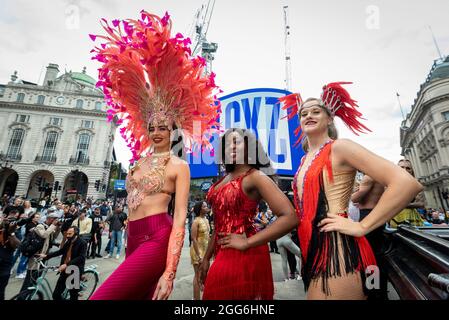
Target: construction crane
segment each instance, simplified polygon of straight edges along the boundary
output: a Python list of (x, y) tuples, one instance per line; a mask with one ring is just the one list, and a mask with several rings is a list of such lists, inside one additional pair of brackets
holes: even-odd
[(214, 59), (214, 55), (218, 47), (218, 43), (208, 42), (206, 37), (209, 27), (211, 19), (215, 4), (215, 0), (209, 0), (206, 5), (204, 4), (197, 11), (194, 18), (194, 22), (191, 29), (189, 34), (192, 41), (192, 56), (201, 55), (206, 61), (206, 66), (205, 70), (206, 74), (210, 74), (212, 71), (212, 62)]
[(291, 91), (291, 81), (292, 83), (291, 74), (291, 69), (290, 48), (290, 29), (288, 17), (288, 6), (283, 6), (284, 15), (284, 19), (285, 31), (284, 29), (285, 37), (285, 90), (290, 91)]

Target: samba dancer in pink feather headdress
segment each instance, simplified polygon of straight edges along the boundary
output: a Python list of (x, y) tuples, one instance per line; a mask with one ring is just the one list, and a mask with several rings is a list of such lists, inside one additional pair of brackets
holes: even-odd
[[(171, 153), (171, 138), (175, 130), (182, 138), (187, 151), (204, 148), (211, 148), (210, 137), (219, 130), (218, 120), (221, 108), (215, 95), (218, 90), (214, 82), (214, 74), (204, 76), (204, 58), (191, 56), (190, 41), (178, 33), (172, 38), (170, 17), (166, 14), (163, 18), (142, 11), (140, 20), (114, 20), (111, 27), (106, 20), (102, 19), (107, 36), (91, 36), (92, 40), (103, 39), (104, 43), (92, 50), (95, 54), (94, 58), (102, 63), (97, 86), (102, 87), (108, 107), (108, 119), (116, 118), (118, 124), (123, 126), (120, 130), (133, 154), (132, 162), (138, 161), (128, 174), (126, 184), (129, 211), (128, 242), (125, 260), (94, 294), (91, 299), (96, 300), (150, 299), (167, 299), (171, 292), (183, 243), (190, 182), (190, 172), (187, 163)], [(111, 219), (110, 227), (121, 239), (121, 230), (114, 230), (118, 218), (114, 215)], [(174, 204), (173, 218), (168, 213), (170, 203)], [(110, 251), (112, 255), (115, 236), (113, 236)]]

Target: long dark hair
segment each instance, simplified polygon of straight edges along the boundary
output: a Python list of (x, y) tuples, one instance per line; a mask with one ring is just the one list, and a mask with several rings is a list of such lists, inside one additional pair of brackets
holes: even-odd
[(258, 170), (262, 171), (266, 174), (270, 176), (274, 176), (274, 171), (271, 165), (271, 161), (259, 140), (253, 132), (247, 129), (232, 128), (227, 130), (223, 136), (221, 137), (218, 156), (218, 163), (224, 166), (226, 172), (229, 173), (235, 171), (236, 164), (231, 163), (225, 163), (225, 147), (227, 138), (230, 134), (235, 132), (239, 134), (244, 140), (244, 153), (245, 151), (244, 159), (244, 163)]
[(202, 206), (205, 201), (197, 201), (194, 206), (193, 209), (194, 217), (199, 217), (201, 212)]

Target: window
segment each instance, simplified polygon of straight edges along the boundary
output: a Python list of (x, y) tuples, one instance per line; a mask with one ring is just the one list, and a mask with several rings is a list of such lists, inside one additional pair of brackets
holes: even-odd
[(442, 113), (443, 115), (444, 120), (449, 121), (449, 111), (444, 112)]
[(21, 147), (25, 133), (24, 129), (14, 129), (12, 133), (11, 139), (9, 145), (7, 153), (7, 157), (15, 158), (19, 155)]
[(76, 100), (76, 108), (81, 108), (83, 107), (83, 103), (84, 101), (80, 99)]
[(19, 93), (17, 97), (17, 102), (22, 102), (20, 103), (24, 102), (25, 94), (23, 93)]
[(17, 114), (16, 117), (16, 122), (25, 123), (29, 123), (30, 116), (29, 115), (25, 115)]
[(80, 162), (82, 163), (86, 161), (88, 157), (88, 150), (90, 142), (90, 135), (88, 134), (81, 134), (79, 137), (77, 148), (76, 158), (76, 162)]
[(52, 159), (55, 155), (56, 148), (58, 137), (58, 133), (54, 131), (47, 132), (47, 136), (44, 147), (42, 158), (43, 161), (52, 161)]
[(100, 102), (96, 102), (95, 105), (95, 110), (97, 110), (101, 111), (102, 107), (102, 103)]
[(45, 100), (45, 96), (41, 95), (39, 95), (37, 100), (37, 104), (42, 105), (43, 105)]
[(87, 120), (83, 120), (82, 123), (82, 128), (93, 128), (93, 121)]
[(51, 117), (49, 123), (49, 125), (57, 126), (61, 126), (62, 122), (62, 118), (57, 118)]

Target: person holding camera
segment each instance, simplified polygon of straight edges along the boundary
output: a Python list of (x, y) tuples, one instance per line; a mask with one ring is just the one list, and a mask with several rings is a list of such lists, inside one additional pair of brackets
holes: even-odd
[(13, 256), (14, 252), (20, 244), (20, 242), (14, 233), (17, 229), (17, 220), (18, 212), (15, 210), (11, 210), (6, 218), (1, 222), (0, 227), (0, 301), (5, 300), (5, 290), (8, 283), (10, 277), (10, 273), (13, 266)]
[[(81, 277), (84, 271), (87, 251), (87, 243), (79, 237), (79, 229), (75, 226), (70, 226), (66, 233), (66, 241), (63, 247), (57, 251), (49, 253), (48, 255), (42, 254), (39, 256), (45, 261), (55, 257), (62, 255), (60, 265), (58, 270), (60, 274), (52, 296), (54, 300), (62, 300), (62, 295), (67, 286), (67, 279), (74, 271), (77, 276), (74, 281), (69, 283), (74, 287), (69, 288), (70, 300), (78, 300), (79, 285), (81, 280)], [(68, 266), (75, 266), (78, 270), (72, 271), (74, 270)]]
[(25, 237), (24, 242), (29, 238), (35, 237), (36, 238), (40, 238), (42, 241), (42, 247), (37, 249), (37, 250), (30, 258), (28, 262), (27, 268), (27, 272), (22, 286), (20, 292), (26, 291), (28, 287), (35, 285), (37, 279), (40, 275), (41, 271), (39, 271), (39, 263), (33, 257), (39, 254), (46, 254), (48, 251), (52, 242), (59, 223), (58, 219), (58, 215), (55, 213), (51, 213), (46, 216), (45, 222), (37, 224), (35, 228), (30, 230), (30, 234)]

